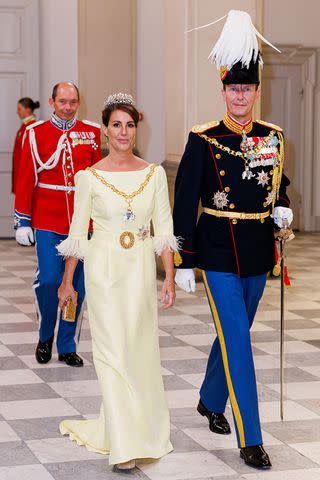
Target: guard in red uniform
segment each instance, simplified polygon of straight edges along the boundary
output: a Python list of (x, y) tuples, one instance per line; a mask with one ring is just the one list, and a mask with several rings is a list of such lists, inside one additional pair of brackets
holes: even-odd
[[(38, 121), (27, 128), (22, 153), (22, 163), (16, 188), (15, 217), (16, 240), (21, 245), (31, 245), (35, 241), (38, 260), (38, 269), (33, 287), (35, 291), (37, 312), (39, 320), (39, 342), (36, 349), (36, 358), (39, 363), (47, 363), (51, 358), (52, 347), (58, 311), (58, 300), (57, 291), (62, 279), (65, 261), (57, 255), (56, 246), (67, 237), (73, 213), (74, 189), (74, 175), (79, 171), (101, 160), (100, 139), (100, 125), (87, 121), (80, 121), (75, 117), (79, 106), (79, 93), (77, 87), (70, 83), (60, 83), (55, 86), (49, 102), (54, 111), (49, 121)], [(83, 264), (79, 261), (74, 278), (74, 287), (78, 294), (78, 299), (75, 322), (71, 322), (60, 319), (57, 336), (57, 347), (60, 360), (71, 366), (83, 366), (83, 361), (76, 353), (76, 343), (79, 339), (82, 316), (82, 306), (85, 294)]]
[(26, 129), (26, 127), (35, 122), (36, 118), (34, 114), (34, 110), (40, 107), (40, 103), (38, 101), (34, 102), (31, 98), (27, 97), (19, 99), (17, 106), (17, 114), (22, 121), (23, 122), (21, 126), (16, 135), (14, 146), (13, 154), (12, 173), (12, 193), (15, 193), (15, 186), (17, 181), (18, 175), (18, 171), (20, 164), (21, 159), (22, 149), (23, 140)]

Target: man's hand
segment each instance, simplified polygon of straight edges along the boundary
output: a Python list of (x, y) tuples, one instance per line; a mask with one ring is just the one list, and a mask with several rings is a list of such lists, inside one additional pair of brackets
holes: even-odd
[(275, 207), (273, 216), (275, 224), (281, 229), (285, 228), (289, 228), (292, 222), (293, 218), (293, 213), (291, 209), (286, 207), (280, 207), (282, 206), (278, 207)]
[(34, 244), (34, 236), (33, 231), (31, 227), (19, 227), (16, 231), (16, 240), (18, 244), (25, 246), (30, 246)]
[(175, 280), (176, 284), (183, 290), (187, 292), (195, 292), (196, 288), (195, 277), (193, 269), (179, 269), (176, 271)]

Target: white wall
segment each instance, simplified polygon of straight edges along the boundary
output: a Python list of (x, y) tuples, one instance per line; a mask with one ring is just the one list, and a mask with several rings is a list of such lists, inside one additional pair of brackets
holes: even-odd
[(250, 13), (253, 21), (259, 28), (258, 23), (261, 0), (225, 0), (221, 2), (210, 0), (165, 0), (165, 13), (166, 67), (165, 71), (166, 79), (166, 158), (171, 161), (179, 163), (190, 128), (195, 124), (223, 118), (225, 111), (225, 106), (221, 97), (221, 83), (217, 69), (208, 60), (208, 56), (222, 29), (224, 21), (207, 28), (186, 34), (186, 30), (209, 23), (227, 14), (230, 9), (241, 9)]
[(287, 45), (302, 45), (305, 47), (311, 47), (320, 46), (319, 24), (320, 8), (319, 0), (308, 0), (304, 2), (296, 0), (264, 0), (264, 13), (263, 17), (264, 23), (264, 35), (272, 42)]
[(139, 127), (138, 142), (138, 147), (141, 151), (142, 155), (147, 161), (155, 163), (162, 163), (165, 159), (165, 54), (164, 50), (165, 38), (164, 3), (162, 0), (137, 0), (136, 5), (136, 56), (137, 60), (136, 71), (136, 99), (138, 108), (144, 113), (144, 121), (140, 123)]
[(50, 116), (51, 110), (48, 104), (48, 100), (51, 95), (52, 87), (57, 83), (61, 81), (71, 81), (78, 84), (78, 0), (40, 0), (40, 88), (41, 118), (46, 119)]
[(281, 45), (290, 45), (313, 48), (317, 49), (317, 73), (316, 83), (314, 87), (314, 118), (313, 133), (314, 137), (313, 148), (314, 151), (312, 175), (305, 181), (309, 182), (312, 193), (312, 202), (309, 214), (314, 219), (310, 229), (320, 230), (320, 190), (318, 187), (320, 183), (320, 141), (319, 137), (320, 121), (320, 37), (319, 30), (320, 4), (319, 0), (307, 0), (307, 2), (303, 2), (296, 0), (264, 0), (264, 34), (271, 42)]

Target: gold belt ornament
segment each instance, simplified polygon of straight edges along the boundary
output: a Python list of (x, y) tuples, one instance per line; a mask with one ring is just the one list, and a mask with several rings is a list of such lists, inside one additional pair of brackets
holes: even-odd
[(119, 238), (120, 244), (124, 249), (128, 249), (132, 248), (135, 242), (135, 237), (133, 233), (129, 231), (126, 231), (122, 233)]
[(260, 213), (233, 212), (216, 210), (205, 207), (204, 206), (203, 211), (208, 214), (217, 217), (221, 217), (234, 219), (247, 220), (261, 220), (267, 218), (270, 214), (270, 212), (268, 211)]

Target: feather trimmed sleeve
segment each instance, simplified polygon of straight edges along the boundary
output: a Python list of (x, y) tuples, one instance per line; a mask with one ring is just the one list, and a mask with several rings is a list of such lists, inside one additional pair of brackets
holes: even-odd
[(88, 232), (92, 206), (91, 183), (91, 178), (89, 172), (82, 170), (75, 175), (75, 186), (74, 211), (69, 233), (68, 237), (57, 246), (58, 254), (66, 258), (69, 257), (75, 257), (81, 259), (85, 258), (86, 249), (88, 245)]
[(166, 173), (162, 166), (158, 166), (156, 170), (156, 182), (155, 203), (152, 218), (152, 222), (154, 231), (153, 244), (155, 253), (160, 256), (165, 249), (168, 248), (173, 252), (177, 252), (179, 249), (179, 239), (173, 235), (173, 223), (169, 199), (168, 187)]

